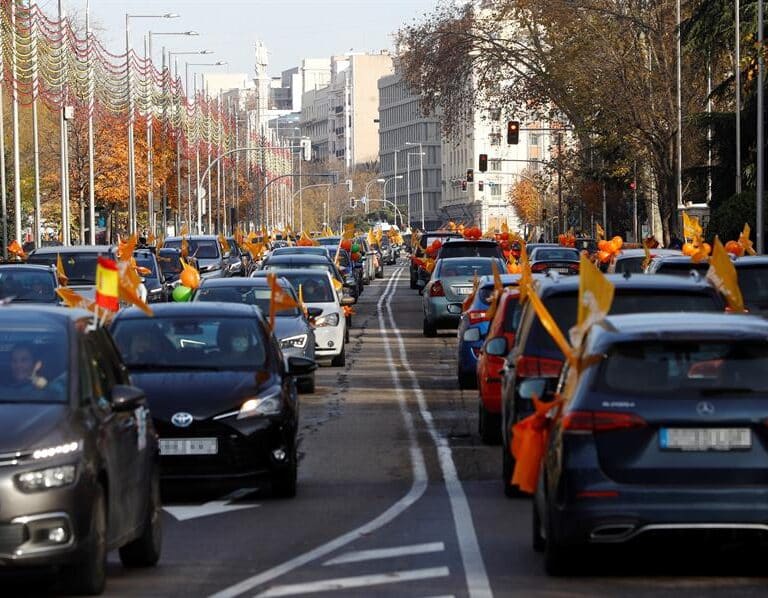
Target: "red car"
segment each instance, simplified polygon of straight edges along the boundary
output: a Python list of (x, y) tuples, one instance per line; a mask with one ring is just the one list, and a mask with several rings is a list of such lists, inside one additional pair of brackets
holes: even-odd
[(509, 287), (502, 295), (495, 315), (490, 325), (485, 342), (480, 351), (477, 363), (477, 377), (479, 400), (479, 434), (485, 444), (498, 444), (501, 439), (501, 394), (502, 370), (507, 355), (513, 344), (522, 309), (519, 300), (519, 289)]

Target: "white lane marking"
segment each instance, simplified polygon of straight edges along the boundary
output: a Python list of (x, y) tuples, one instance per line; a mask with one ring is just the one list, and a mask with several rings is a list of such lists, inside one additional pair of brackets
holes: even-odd
[[(391, 332), (397, 340), (401, 363), (411, 380), (411, 387), (417, 399), (420, 414), (437, 449), (438, 457), (451, 507), (468, 588), (469, 596), (473, 598), (489, 598), (493, 595), (479, 546), (470, 508), (460, 480), (459, 480), (449, 443), (437, 430), (416, 375), (410, 365), (403, 338), (394, 318), (390, 301), (386, 306)], [(399, 271), (395, 276), (399, 278)]]
[(433, 542), (406, 546), (378, 549), (355, 551), (345, 553), (324, 563), (324, 566), (328, 566), (373, 560), (399, 557), (404, 556), (440, 552), (445, 550), (445, 546), (443, 542)]
[(295, 595), (366, 587), (377, 585), (445, 577), (450, 575), (448, 567), (431, 568), (390, 572), (390, 573), (331, 579), (307, 583), (276, 586), (262, 593), (258, 594), (256, 598), (272, 598)]
[[(213, 594), (211, 598), (232, 598), (255, 588), (311, 562), (321, 558), (367, 535), (391, 522), (419, 499), (426, 490), (428, 479), (423, 453), (417, 441), (413, 419), (406, 406), (404, 392), (400, 384), (398, 375), (392, 361), (391, 351), (388, 344), (384, 343), (400, 411), (404, 421), (409, 444), (412, 469), (412, 484), (408, 493), (375, 518), (359, 527), (294, 558)], [(385, 289), (377, 303), (381, 336), (386, 339), (383, 316), (383, 305), (403, 268), (399, 268), (387, 282)]]
[(201, 505), (192, 505), (164, 506), (163, 509), (180, 522), (192, 519), (242, 510), (259, 507), (259, 504), (232, 504), (227, 500), (217, 500), (208, 502)]

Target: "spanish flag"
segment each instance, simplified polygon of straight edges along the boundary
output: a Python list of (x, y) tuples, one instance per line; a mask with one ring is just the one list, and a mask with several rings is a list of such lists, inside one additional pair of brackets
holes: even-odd
[(269, 313), (269, 324), (271, 329), (274, 329), (274, 321), (277, 312), (298, 308), (300, 307), (290, 294), (284, 291), (278, 282), (277, 277), (274, 273), (267, 274), (267, 280), (271, 290)]
[(113, 260), (99, 256), (96, 271), (96, 294), (95, 296), (97, 305), (110, 311), (118, 311), (119, 307), (119, 276), (117, 263)]

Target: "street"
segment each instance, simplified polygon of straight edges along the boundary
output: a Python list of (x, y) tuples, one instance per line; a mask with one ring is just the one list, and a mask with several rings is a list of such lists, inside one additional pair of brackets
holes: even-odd
[[(477, 432), (477, 391), (458, 391), (455, 379), (455, 335), (445, 331), (436, 339), (422, 338), (419, 296), (408, 288), (407, 267), (387, 267), (384, 279), (371, 283), (357, 305), (346, 368), (319, 369), (317, 393), (301, 397), (299, 492), (295, 500), (274, 499), (257, 488), (245, 488), (226, 493), (178, 487), (165, 494), (163, 555), (157, 568), (134, 570), (122, 568), (116, 553), (110, 555), (107, 594), (111, 596), (291, 596), (304, 594), (366, 596), (555, 596), (632, 595), (739, 596), (765, 595), (764, 569), (758, 553), (735, 546), (669, 548), (645, 545), (590, 554), (581, 577), (556, 579), (545, 576), (540, 556), (531, 549), (531, 501), (505, 498), (500, 485), (500, 448), (481, 445)], [(18, 594), (57, 592), (56, 582), (42, 575), (34, 581), (17, 573), (3, 575), (0, 584)]]

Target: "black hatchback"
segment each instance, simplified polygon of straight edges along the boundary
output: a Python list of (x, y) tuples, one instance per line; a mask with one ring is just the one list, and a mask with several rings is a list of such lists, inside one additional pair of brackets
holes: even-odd
[(148, 317), (137, 308), (121, 311), (113, 321), (112, 332), (133, 380), (146, 392), (156, 429), (160, 437), (161, 473), (163, 481), (228, 482), (248, 482), (265, 476), (271, 478), (273, 493), (289, 497), (295, 495), (298, 458), (296, 441), (299, 408), (295, 377), (309, 375), (316, 367), (315, 361), (299, 357), (284, 358), (277, 341), (268, 328), (259, 309), (253, 305), (213, 302), (159, 304), (154, 307), (154, 317)]
[[(532, 398), (525, 381), (530, 378), (545, 378), (554, 383), (559, 376), (563, 363), (563, 354), (546, 331), (529, 302), (523, 308), (514, 346), (510, 348), (503, 371), (502, 390), (502, 478), (506, 495), (515, 495), (517, 490), (509, 484), (514, 463), (509, 449), (512, 425), (533, 412)], [(723, 298), (717, 290), (704, 279), (691, 277), (634, 275), (607, 275), (616, 288), (610, 314), (666, 312), (686, 313), (691, 312), (724, 312), (725, 306)], [(538, 280), (537, 292), (562, 331), (566, 333), (576, 324), (579, 278), (551, 273)]]
[(157, 438), (146, 408), (143, 392), (129, 385), (128, 374), (106, 329), (92, 327), (92, 315), (88, 312), (56, 307), (0, 306), (0, 517), (0, 568), (59, 565), (70, 589), (78, 593), (95, 594), (104, 590), (107, 551), (119, 547), (121, 560), (128, 566), (148, 566), (157, 563), (161, 549), (160, 504)]
[(575, 384), (564, 385), (567, 365), (561, 378), (560, 391), (566, 404), (562, 417), (555, 419), (535, 494), (533, 534), (534, 548), (545, 551), (545, 567), (550, 574), (562, 574), (574, 567), (589, 546), (622, 544), (641, 539), (654, 540), (755, 540), (768, 538), (768, 379), (768, 322), (756, 316), (697, 313), (656, 314), (610, 316), (592, 328), (585, 342), (586, 354), (593, 357)]

